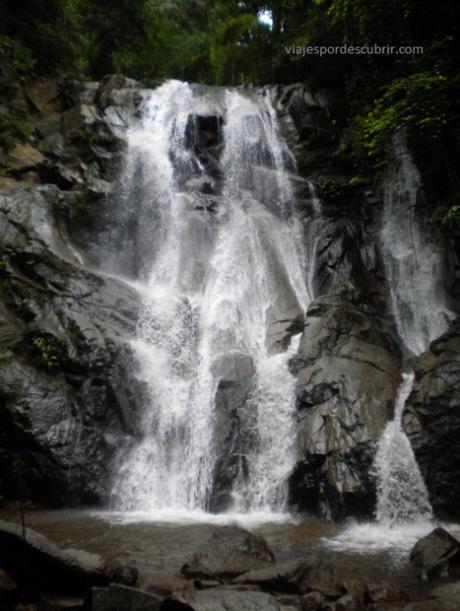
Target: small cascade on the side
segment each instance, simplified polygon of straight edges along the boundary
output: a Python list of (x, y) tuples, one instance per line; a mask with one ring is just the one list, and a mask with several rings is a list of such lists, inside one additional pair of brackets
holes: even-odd
[(380, 440), (374, 462), (374, 469), (377, 480), (377, 497), (376, 518), (379, 523), (393, 525), (415, 520), (426, 521), (432, 518), (432, 511), (427, 491), (409, 440), (402, 428), (402, 415), (406, 401), (412, 389), (414, 380), (414, 372), (403, 373), (403, 380), (396, 395), (394, 419), (387, 426)]
[[(405, 350), (415, 357), (427, 349), (431, 342), (445, 331), (450, 317), (443, 284), (443, 256), (428, 240), (418, 217), (417, 202), (421, 186), (421, 177), (401, 136), (394, 140), (394, 160), (385, 177), (383, 224), (381, 234), (381, 247), (388, 284), (390, 288), (392, 308), (398, 332)], [(402, 376), (402, 382), (397, 392), (393, 421), (389, 422), (379, 442), (373, 466), (377, 481), (377, 496), (376, 519), (380, 523), (392, 526), (411, 521), (428, 521), (433, 515), (426, 487), (409, 440), (402, 427), (402, 419), (406, 402), (412, 390), (414, 382), (414, 372), (409, 369)]]
[[(142, 219), (142, 269), (145, 275), (144, 301), (134, 347), (147, 394), (140, 425), (141, 436), (123, 460), (113, 490), (114, 506), (120, 510), (169, 511), (206, 511), (211, 506), (219, 458), (231, 449), (219, 446), (215, 403), (220, 384), (229, 371), (238, 378), (245, 362), (244, 375), (250, 376), (250, 390), (244, 406), (246, 418), (236, 418), (244, 429), (232, 433), (252, 439), (231, 485), (229, 510), (240, 512), (281, 512), (286, 509), (287, 481), (296, 460), (294, 444), (295, 406), (294, 379), (288, 368), (311, 294), (306, 277), (303, 227), (297, 215), (290, 177), (296, 166), (282, 137), (269, 94), (191, 86), (172, 80), (151, 93), (145, 102), (142, 118), (133, 122), (128, 134), (129, 145), (125, 175), (125, 206), (137, 206)], [(204, 159), (199, 137), (211, 142), (212, 159)], [(230, 424), (236, 416), (228, 413)]]

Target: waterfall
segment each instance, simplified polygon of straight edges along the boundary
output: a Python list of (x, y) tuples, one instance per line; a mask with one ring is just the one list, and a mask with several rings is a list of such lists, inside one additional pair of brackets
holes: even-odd
[(381, 244), (385, 269), (388, 281), (393, 312), (400, 337), (404, 346), (417, 355), (426, 350), (431, 342), (442, 334), (446, 329), (450, 314), (446, 306), (446, 299), (443, 281), (443, 255), (434, 245), (429, 242), (418, 218), (417, 201), (421, 186), (421, 177), (403, 140), (399, 137), (394, 144), (395, 160), (387, 172), (384, 183), (384, 202), (383, 225), (381, 236)]
[[(427, 239), (417, 215), (417, 200), (421, 185), (421, 177), (402, 138), (396, 137), (394, 143), (394, 162), (387, 171), (384, 183), (384, 209), (381, 236), (381, 247), (396, 326), (404, 348), (411, 353), (417, 355), (428, 349), (431, 342), (445, 331), (450, 317), (443, 284), (443, 256)], [(377, 481), (377, 500), (376, 517), (379, 522), (391, 525), (414, 520), (429, 520), (433, 515), (427, 491), (409, 440), (402, 427), (402, 418), (406, 401), (412, 390), (414, 382), (414, 373), (410, 370), (402, 375), (402, 382), (397, 392), (393, 421), (389, 422), (379, 442), (373, 466)]]
[(288, 371), (288, 360), (296, 349), (293, 321), (302, 321), (311, 295), (305, 264), (303, 225), (296, 211), (290, 176), (296, 165), (279, 131), (269, 92), (209, 88), (170, 81), (146, 95), (141, 117), (134, 120), (128, 132), (128, 149), (123, 182), (124, 206), (136, 206), (140, 221), (136, 240), (141, 262), (138, 282), (143, 283), (143, 303), (134, 348), (146, 394), (140, 425), (141, 434), (122, 461), (113, 490), (114, 505), (121, 510), (209, 510), (212, 498), (218, 461), (227, 450), (219, 445), (216, 397), (228, 371), (251, 381), (244, 407), (246, 418), (238, 414), (238, 435), (252, 440), (239, 457), (239, 466), (231, 485), (231, 510), (280, 512), (286, 509), (287, 479), (295, 463), (295, 404), (294, 379)]

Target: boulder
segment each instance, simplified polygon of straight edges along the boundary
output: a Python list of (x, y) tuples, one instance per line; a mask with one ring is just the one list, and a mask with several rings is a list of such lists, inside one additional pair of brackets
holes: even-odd
[(27, 580), (29, 585), (44, 590), (71, 593), (84, 591), (93, 585), (107, 584), (116, 579), (125, 579), (132, 584), (137, 578), (137, 571), (131, 570), (125, 574), (119, 565), (107, 562), (98, 555), (75, 549), (60, 549), (45, 537), (27, 527), (24, 541), (22, 530), (19, 525), (0, 521), (0, 562), (18, 583), (23, 583)]
[(283, 607), (279, 604), (275, 598), (266, 593), (250, 591), (241, 591), (229, 588), (216, 588), (216, 589), (186, 592), (179, 596), (170, 598), (165, 600), (161, 607), (161, 611), (263, 611), (283, 611)]
[(365, 596), (367, 601), (371, 603), (388, 604), (398, 602), (409, 602), (409, 595), (405, 592), (387, 583), (381, 583), (379, 584), (371, 584), (367, 586)]
[[(325, 597), (333, 599), (337, 599), (348, 594), (353, 597), (356, 605), (364, 600), (364, 586), (352, 579), (349, 572), (331, 563), (314, 562), (303, 559), (295, 559), (279, 563), (271, 567), (250, 572), (239, 576), (233, 580), (233, 584), (248, 585), (257, 587), (265, 591), (307, 595), (313, 592), (319, 594), (321, 599)], [(315, 601), (315, 596), (310, 598)]]
[(188, 577), (227, 579), (250, 571), (269, 567), (275, 562), (274, 555), (263, 538), (250, 532), (235, 526), (217, 528), (212, 535), (195, 553), (190, 562), (182, 567), (181, 572)]
[(297, 580), (298, 576), (305, 564), (305, 559), (296, 559), (274, 564), (268, 568), (261, 569), (243, 574), (234, 579), (233, 583), (238, 584), (244, 584), (257, 586), (263, 590), (280, 592), (301, 593), (302, 591), (298, 584)]
[(302, 597), (302, 605), (301, 607), (302, 611), (318, 611), (322, 610), (325, 603), (326, 599), (321, 593), (317, 592), (311, 592)]
[(299, 570), (296, 576), (296, 583), (299, 591), (306, 594), (313, 591), (318, 592), (323, 595), (330, 598), (338, 598), (347, 593), (346, 581), (344, 579), (343, 575), (339, 575), (335, 567), (329, 564), (319, 563), (312, 564), (307, 562)]
[(431, 575), (441, 573), (446, 573), (457, 570), (460, 566), (460, 542), (443, 528), (438, 527), (429, 534), (418, 541), (411, 550), (410, 559), (413, 564), (421, 570), (423, 574)]
[(457, 445), (460, 434), (460, 322), (453, 322), (446, 333), (432, 344), (430, 350), (418, 357), (415, 364), (415, 377), (414, 386), (406, 404), (403, 420), (403, 425), (412, 445), (419, 466), (429, 493), (431, 502), (436, 515), (444, 519), (460, 520), (460, 452), (452, 451)]
[(112, 584), (107, 588), (100, 588), (98, 587), (92, 588), (91, 593), (92, 604), (91, 611), (159, 611), (163, 600), (163, 597), (145, 591), (122, 585), (116, 584)]
[(375, 484), (369, 472), (378, 440), (393, 412), (395, 395), (400, 381), (398, 345), (388, 324), (371, 309), (341, 301), (340, 297), (324, 297), (313, 302), (308, 309), (306, 323), (297, 354), (290, 362), (291, 372), (297, 377), (298, 443), (300, 459), (290, 480), (291, 499), (299, 508), (327, 518), (339, 519), (351, 515), (371, 516), (375, 505)]

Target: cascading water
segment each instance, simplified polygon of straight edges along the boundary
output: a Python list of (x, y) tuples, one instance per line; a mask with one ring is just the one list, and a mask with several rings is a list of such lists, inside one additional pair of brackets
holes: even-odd
[[(417, 199), (421, 186), (420, 175), (402, 138), (396, 138), (394, 144), (395, 161), (385, 177), (383, 226), (381, 234), (381, 246), (391, 297), (392, 307), (398, 332), (405, 348), (416, 356), (426, 350), (431, 342), (446, 330), (450, 315), (446, 302), (442, 278), (443, 263), (441, 254), (426, 238), (417, 217)], [(377, 480), (377, 500), (376, 517), (379, 522), (391, 525), (416, 520), (429, 520), (433, 515), (427, 491), (409, 440), (402, 427), (402, 417), (406, 401), (413, 387), (414, 372), (406, 371), (396, 397), (394, 419), (387, 426), (379, 442), (373, 467)]]
[[(288, 373), (288, 361), (296, 347), (296, 337), (281, 344), (273, 340), (282, 321), (302, 318), (309, 301), (302, 225), (296, 214), (294, 198), (288, 171), (296, 166), (280, 134), (269, 94), (192, 87), (172, 80), (148, 95), (142, 118), (134, 122), (129, 131), (129, 146), (124, 183), (126, 205), (138, 207), (142, 221), (140, 245), (145, 253), (142, 267), (145, 275), (144, 300), (134, 347), (140, 364), (140, 378), (145, 382), (147, 399), (141, 423), (142, 437), (124, 459), (113, 492), (116, 506), (123, 510), (207, 510), (210, 504), (216, 463), (222, 450), (215, 442), (215, 398), (223, 371), (246, 359), (253, 373), (247, 408), (251, 412), (246, 433), (253, 439), (233, 483), (232, 500), (234, 511), (284, 511), (287, 496), (286, 483), (296, 459), (294, 448), (294, 378)], [(200, 120), (213, 143), (214, 159), (204, 160), (198, 140)]]
[(377, 479), (377, 499), (376, 518), (378, 522), (391, 525), (416, 520), (429, 520), (432, 516), (432, 511), (427, 491), (413, 452), (410, 442), (402, 428), (401, 420), (406, 401), (412, 389), (414, 378), (414, 373), (403, 373), (403, 380), (398, 390), (395, 405), (394, 419), (387, 426), (380, 440), (374, 463)]

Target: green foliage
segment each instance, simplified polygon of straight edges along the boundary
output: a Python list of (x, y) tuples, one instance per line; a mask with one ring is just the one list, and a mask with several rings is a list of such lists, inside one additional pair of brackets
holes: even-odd
[(356, 177), (350, 180), (344, 177), (340, 176), (323, 175), (318, 177), (317, 182), (318, 192), (322, 200), (332, 205), (344, 206), (352, 200), (355, 187), (361, 186), (361, 180), (356, 181)]
[(384, 87), (382, 95), (377, 98), (371, 109), (361, 120), (360, 124), (361, 136), (369, 155), (375, 159), (378, 165), (384, 163), (391, 141), (392, 134), (397, 130), (404, 130), (409, 136), (413, 133), (431, 140), (440, 139), (448, 123), (448, 117), (449, 103), (446, 89), (448, 84), (447, 78), (442, 75), (425, 72), (418, 72), (407, 77), (396, 79)]
[(3, 85), (7, 84), (8, 77), (12, 77), (20, 81), (25, 80), (32, 70), (35, 63), (31, 51), (23, 46), (20, 42), (9, 36), (0, 34), (0, 71), (8, 74), (3, 74), (0, 83)]
[(31, 131), (29, 125), (26, 120), (21, 117), (16, 113), (12, 112), (0, 115), (0, 147), (4, 147), (7, 149), (11, 148), (18, 141), (26, 141), (30, 136)]

